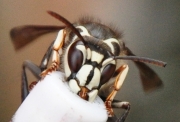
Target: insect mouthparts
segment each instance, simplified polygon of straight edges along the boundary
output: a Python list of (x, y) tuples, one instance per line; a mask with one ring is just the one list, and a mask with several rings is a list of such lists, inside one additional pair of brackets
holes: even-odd
[(130, 60), (140, 62), (153, 64), (159, 66), (164, 67), (168, 64), (165, 62), (154, 59), (151, 59), (146, 57), (132, 56), (113, 56), (113, 59), (119, 59), (126, 60)]

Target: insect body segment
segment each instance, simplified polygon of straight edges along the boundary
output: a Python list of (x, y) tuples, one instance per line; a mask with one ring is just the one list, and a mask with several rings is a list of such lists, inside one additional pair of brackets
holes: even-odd
[(128, 65), (122, 65), (119, 69), (118, 68), (119, 72), (118, 76), (117, 76), (113, 86), (113, 89), (111, 93), (106, 99), (105, 104), (108, 111), (110, 116), (114, 115), (111, 104), (112, 104), (112, 102), (119, 89), (121, 88), (122, 84), (123, 83), (126, 76), (129, 68), (128, 69)]
[[(39, 75), (41, 71), (41, 78), (43, 78), (47, 75), (53, 71), (59, 70), (59, 67), (63, 69), (65, 73), (66, 79), (68, 83), (71, 90), (83, 99), (88, 101), (93, 102), (98, 94), (104, 101), (108, 114), (111, 119), (115, 118), (112, 108), (121, 108), (126, 109), (124, 113), (120, 118), (114, 119), (118, 122), (124, 122), (129, 112), (130, 108), (129, 102), (114, 100), (114, 98), (118, 91), (121, 87), (127, 74), (129, 68), (128, 65), (124, 64), (120, 66), (118, 64), (118, 60), (132, 60), (137, 66), (140, 72), (140, 74), (145, 90), (148, 91), (162, 85), (162, 82), (155, 72), (145, 64), (143, 62), (151, 63), (160, 66), (165, 66), (166, 63), (159, 61), (142, 57), (138, 57), (133, 54), (124, 44), (121, 39), (121, 35), (115, 31), (106, 26), (94, 21), (81, 19), (78, 23), (72, 24), (63, 17), (53, 12), (48, 11), (49, 14), (63, 22), (67, 26), (63, 26), (57, 27), (61, 28), (55, 41), (51, 44), (43, 58), (41, 62), (40, 66), (38, 66), (29, 61), (25, 61), (23, 65), (22, 80), (22, 99), (23, 101), (28, 94), (27, 79), (26, 75), (25, 68), (27, 68), (39, 79), (40, 79)], [(14, 28), (12, 32), (17, 32), (23, 35), (24, 28)], [(12, 35), (13, 44), (18, 45), (19, 41), (16, 35)], [(25, 29), (30, 28), (27, 30), (34, 30), (32, 33), (38, 29), (30, 29), (38, 26), (26, 26), (25, 25)], [(49, 68), (47, 67), (50, 57), (52, 51), (52, 62)], [(45, 30), (49, 30), (49, 25), (43, 29)], [(36, 32), (35, 37), (37, 37), (39, 32)], [(54, 30), (58, 30), (57, 29), (56, 25)], [(22, 43), (30, 43), (28, 41)], [(115, 80), (111, 79), (115, 77)], [(24, 39), (19, 40), (23, 41)], [(31, 85), (34, 87), (34, 84)]]

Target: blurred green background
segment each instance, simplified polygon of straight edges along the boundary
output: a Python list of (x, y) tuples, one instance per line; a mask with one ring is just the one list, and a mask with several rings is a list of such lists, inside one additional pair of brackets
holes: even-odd
[[(154, 66), (151, 66), (159, 75), (163, 81), (164, 85), (163, 89), (158, 90), (150, 94), (144, 94), (141, 83), (140, 83), (138, 71), (132, 62), (128, 62), (130, 70), (121, 90), (117, 95), (117, 99), (128, 101), (131, 103), (131, 110), (126, 122), (180, 122), (180, 51), (180, 0), (159, 0), (155, 1), (135, 0), (109, 0), (89, 1), (79, 0), (75, 1), (69, 0), (38, 0), (34, 1), (22, 0), (1, 0), (0, 3), (0, 122), (8, 122), (20, 104), (20, 92), (21, 70), (21, 66), (24, 60), (28, 59), (37, 64), (39, 64), (42, 57), (50, 43), (56, 38), (56, 33), (52, 34), (48, 34), (39, 38), (35, 41), (22, 49), (18, 51), (15, 51), (9, 36), (10, 29), (16, 26), (31, 24), (56, 25), (60, 25), (61, 23), (47, 14), (46, 11), (51, 10), (60, 14), (72, 22), (76, 21), (80, 17), (84, 15), (90, 15), (99, 18), (104, 23), (111, 23), (120, 30), (123, 31), (124, 39), (126, 44), (136, 55), (149, 57), (165, 61), (168, 63), (167, 68), (162, 68)], [(29, 79), (33, 79), (32, 74)]]

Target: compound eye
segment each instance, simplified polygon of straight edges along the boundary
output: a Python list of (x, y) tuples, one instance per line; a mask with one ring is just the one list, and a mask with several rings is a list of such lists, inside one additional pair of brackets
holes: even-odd
[(111, 64), (106, 65), (102, 71), (101, 74), (100, 84), (102, 85), (108, 81), (109, 81), (109, 80), (113, 75), (115, 71), (116, 67), (116, 65), (114, 64), (109, 63)]
[(77, 41), (73, 43), (70, 47), (68, 53), (68, 61), (69, 67), (72, 72), (76, 72), (81, 68), (83, 61), (84, 57), (83, 56), (83, 52), (76, 47), (80, 46), (84, 46), (85, 45), (81, 42), (83, 41)]

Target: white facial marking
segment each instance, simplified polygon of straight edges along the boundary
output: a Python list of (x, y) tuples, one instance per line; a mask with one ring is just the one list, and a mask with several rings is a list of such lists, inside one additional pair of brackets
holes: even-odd
[(87, 80), (87, 78), (89, 74), (93, 67), (91, 66), (93, 65), (83, 65), (79, 71), (77, 72), (76, 76), (79, 81), (79, 85), (82, 86), (84, 86)]
[(104, 57), (105, 56), (101, 54), (94, 51), (92, 51), (91, 60), (92, 62), (95, 61), (99, 64), (102, 60)]
[(90, 48), (87, 48), (87, 59), (89, 60), (91, 57), (91, 52)]
[(98, 91), (97, 89), (93, 90), (92, 91), (88, 93), (90, 103), (91, 102), (93, 102), (97, 95)]
[(83, 36), (91, 36), (88, 32), (88, 30), (83, 26), (78, 26), (75, 28), (78, 28), (82, 30), (83, 31), (79, 33)]
[(119, 41), (118, 40), (114, 38), (112, 38), (102, 41), (107, 44), (111, 49), (111, 50), (113, 53), (114, 55), (115, 51), (115, 50), (112, 44), (112, 42), (114, 42), (118, 44), (119, 46)]
[[(80, 32), (81, 36), (91, 36), (88, 32), (88, 31), (85, 27), (81, 26), (77, 26), (76, 28), (78, 28), (82, 30), (82, 32)], [(75, 35), (72, 40), (73, 42), (76, 38), (77, 40), (77, 37), (79, 36)]]
[(80, 90), (80, 89), (76, 81), (77, 80), (71, 79), (69, 82), (69, 86), (74, 93), (78, 93)]
[(98, 86), (100, 81), (100, 78), (101, 74), (98, 68), (95, 68), (94, 70), (94, 74), (92, 79), (89, 83), (89, 84), (85, 86), (90, 90), (93, 88)]

